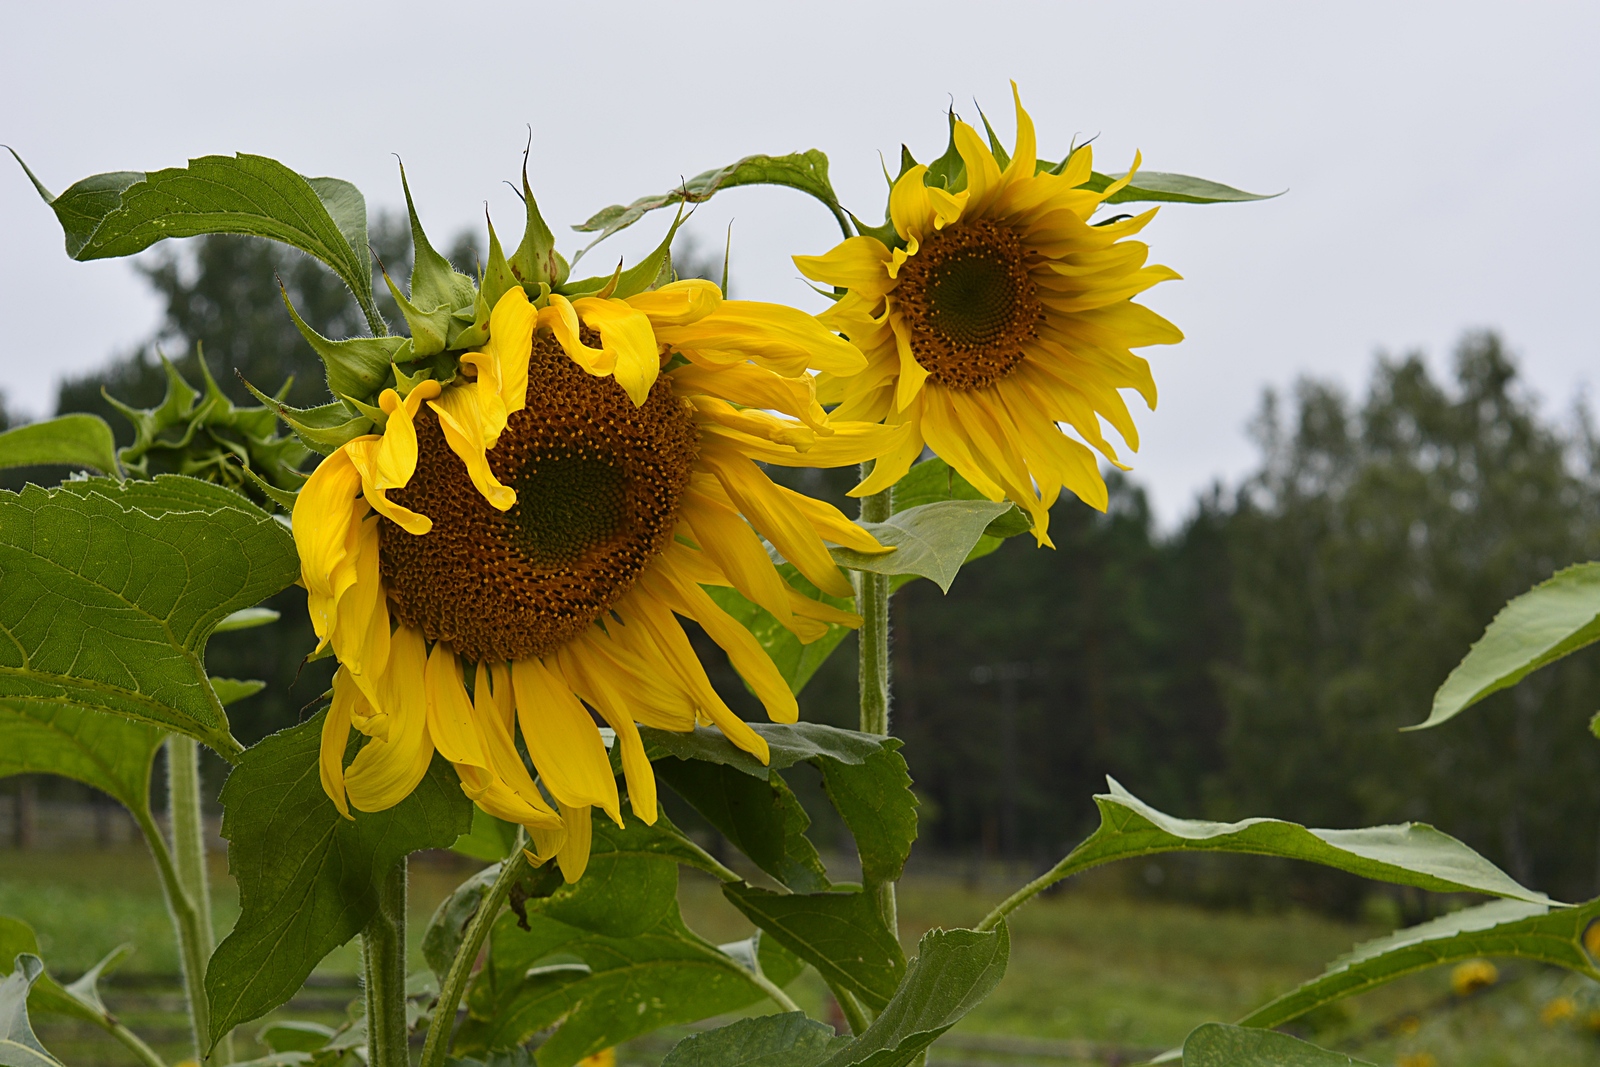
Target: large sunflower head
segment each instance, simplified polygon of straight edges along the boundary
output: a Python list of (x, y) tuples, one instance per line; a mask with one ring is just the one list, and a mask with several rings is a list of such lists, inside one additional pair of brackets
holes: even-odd
[[(797, 593), (776, 570), (767, 542), (819, 588), (840, 596), (851, 592), (825, 542), (871, 552), (885, 550), (837, 510), (772, 483), (756, 461), (816, 467), (857, 463), (880, 450), (887, 431), (867, 424), (830, 422), (815, 398), (813, 370), (848, 376), (865, 365), (860, 352), (807, 314), (777, 305), (728, 300), (708, 281), (660, 281), (660, 268), (618, 274), (587, 291), (552, 292), (550, 270), (517, 271), (491, 238), (491, 264), (472, 293), (448, 277), (430, 296), (414, 279), (406, 316), (436, 320), (411, 334), (431, 336), (437, 350), (393, 371), (389, 385), (355, 405), (372, 429), (345, 440), (315, 469), (294, 504), (293, 523), (313, 625), (340, 661), (323, 736), (322, 781), (340, 811), (387, 809), (417, 786), (436, 751), (455, 766), (464, 789), (486, 812), (528, 828), (540, 859), (555, 855), (566, 877), (576, 880), (587, 860), (592, 806), (621, 820), (619, 793), (599, 724), (613, 732), (632, 809), (646, 823), (656, 820), (655, 784), (636, 723), (676, 731), (714, 723), (736, 744), (765, 761), (767, 745), (714, 691), (678, 619), (691, 619), (722, 647), (775, 721), (794, 721), (798, 707), (787, 685), (754, 637), (707, 594), (706, 586), (732, 586), (807, 642), (857, 618)], [(347, 766), (352, 728), (366, 739)], [(449, 315), (418, 309), (434, 298)]]
[[(1064, 487), (1103, 510), (1108, 496), (1090, 445), (1115, 464), (1121, 461), (1100, 428), (1103, 418), (1136, 450), (1138, 433), (1119, 390), (1132, 387), (1153, 409), (1157, 392), (1147, 363), (1130, 349), (1182, 339), (1176, 327), (1131, 299), (1160, 281), (1178, 277), (1169, 268), (1147, 264), (1147, 245), (1132, 239), (1156, 213), (1094, 221), (1095, 211), (1133, 176), (1108, 183), (1095, 181), (1089, 147), (1080, 147), (1055, 166), (1038, 161), (1033, 123), (1016, 96), (1017, 141), (1010, 154), (952, 115), (950, 151), (931, 168), (909, 161), (892, 185), (884, 230), (847, 239), (824, 255), (795, 257), (802, 273), (842, 294), (822, 319), (855, 342), (867, 355), (867, 367), (854, 375), (822, 374), (819, 392), (839, 419), (883, 421), (900, 428), (893, 447), (854, 493), (862, 496), (891, 486), (927, 446), (992, 499), (1009, 498), (1032, 514), (1036, 538), (1048, 545), (1048, 510)], [(1063, 434), (1063, 422), (1082, 440)]]

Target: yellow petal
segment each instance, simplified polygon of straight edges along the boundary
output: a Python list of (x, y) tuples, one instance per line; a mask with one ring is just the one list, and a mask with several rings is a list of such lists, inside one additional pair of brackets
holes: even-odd
[(430, 379), (422, 381), (402, 400), (394, 389), (386, 389), (381, 393), (379, 406), (389, 415), (380, 443), (372, 457), (373, 486), (381, 490), (405, 487), (414, 472), (417, 459), (417, 441), (414, 424), (415, 415), (423, 402), (439, 395), (442, 388), (437, 381)]
[(516, 503), (516, 491), (498, 481), (488, 462), (487, 449), (493, 445), (483, 405), (487, 403), (493, 405), (499, 403), (483, 382), (454, 386), (429, 405), (438, 417), (447, 444), (463, 463), (474, 486), (487, 502), (498, 510), (507, 511)]
[(559, 294), (551, 294), (548, 305), (538, 313), (538, 328), (550, 328), (558, 342), (569, 357), (589, 374), (598, 377), (611, 375), (615, 367), (615, 353), (589, 347), (582, 342), (580, 333), (581, 325), (577, 311), (567, 299)]
[(964, 477), (987, 499), (998, 501), (1005, 498), (1005, 492), (975, 456), (971, 442), (953, 413), (950, 395), (947, 390), (935, 388), (927, 390), (924, 400), (921, 431), (932, 450)]
[(1014, 80), (1011, 84), (1014, 99), (1017, 133), (1011, 159), (1004, 176), (1007, 184), (1033, 178), (1037, 167), (1037, 146), (1035, 128), (1030, 116), (1022, 106), (1017, 86)]
[(370, 701), (379, 699), (377, 685), (387, 666), (390, 642), (390, 619), (381, 575), (378, 521), (359, 521), (350, 530), (350, 548), (346, 558), (353, 568), (356, 580), (338, 600), (335, 626), (329, 637), (337, 657)]
[(344, 451), (361, 477), (364, 498), (374, 511), (394, 522), (407, 532), (419, 536), (428, 533), (432, 528), (432, 519), (388, 500), (387, 489), (377, 486), (376, 455), (381, 443), (378, 438), (365, 437), (353, 440), (344, 446)]
[(695, 410), (697, 423), (713, 423), (790, 447), (800, 452), (808, 451), (816, 441), (816, 431), (810, 427), (792, 420), (780, 419), (761, 411), (749, 408), (737, 408), (723, 400), (705, 395), (693, 395), (688, 398)]
[(782, 412), (799, 419), (818, 433), (827, 434), (833, 432), (827, 426), (827, 417), (816, 398), (816, 388), (812, 376), (786, 377), (751, 363), (736, 363), (713, 369), (687, 363), (668, 372), (673, 378), (676, 395), (685, 396), (701, 393), (748, 407)]
[(895, 410), (905, 411), (922, 390), (929, 373), (917, 360), (910, 342), (910, 332), (897, 309), (890, 312), (890, 322), (893, 329), (899, 361), (899, 373), (895, 388)]
[(429, 733), (437, 749), (452, 764), (464, 764), (487, 769), (489, 764), (474, 717), (475, 711), (466, 691), (459, 659), (443, 642), (436, 642), (428, 657), (425, 669), (426, 709)]
[(656, 781), (631, 711), (631, 704), (608, 660), (597, 654), (590, 643), (570, 640), (558, 649), (556, 656), (562, 675), (605, 720), (614, 731), (633, 812), (648, 825), (653, 825), (658, 817)]
[(558, 801), (575, 807), (600, 806), (621, 825), (619, 798), (603, 742), (593, 720), (568, 687), (536, 658), (514, 661), (511, 670), (519, 723), (526, 747), (544, 785)]
[(556, 853), (557, 864), (565, 881), (569, 884), (576, 883), (583, 875), (590, 857), (592, 837), (592, 814), (589, 806), (571, 806), (558, 802), (567, 836)]
[(461, 364), (476, 369), (479, 384), (484, 390), (482, 404), (485, 414), (485, 425), (491, 435), (487, 443), (491, 448), (505, 426), (508, 415), (525, 407), (533, 333), (538, 325), (538, 315), (520, 286), (514, 286), (498, 300), (490, 318), (490, 338), (481, 351), (467, 354), (461, 358)]
[(865, 554), (878, 555), (893, 551), (892, 547), (882, 545), (863, 527), (852, 521), (833, 505), (774, 483), (780, 494), (796, 508), (824, 540)]
[(345, 447), (325, 458), (313, 472), (297, 496), (292, 516), (292, 531), (301, 564), (302, 580), (306, 588), (311, 619), (320, 642), (325, 644), (331, 631), (338, 597), (356, 580), (354, 566), (346, 564), (351, 527), (368, 509), (357, 497), (362, 480)]
[(928, 196), (926, 181), (927, 166), (919, 164), (902, 174), (892, 186), (889, 201), (889, 215), (895, 229), (902, 239), (921, 241), (933, 228), (933, 209)]
[(865, 356), (850, 342), (833, 333), (814, 316), (794, 308), (764, 302), (726, 300), (713, 313), (689, 325), (660, 328), (655, 335), (660, 342), (686, 352), (708, 350), (739, 353), (777, 372), (796, 377), (808, 368), (836, 374), (855, 374), (866, 368)]
[(571, 643), (584, 646), (584, 662), (610, 663), (609, 672), (622, 678), (630, 712), (637, 721), (659, 729), (681, 732), (692, 730), (696, 719), (695, 701), (670, 664), (666, 662), (648, 637), (638, 632), (638, 627), (617, 625), (610, 628), (609, 634), (594, 626)]
[(573, 302), (573, 306), (584, 324), (600, 333), (603, 350), (614, 360), (612, 374), (636, 406), (643, 406), (659, 373), (661, 361), (659, 345), (650, 319), (621, 300), (585, 297)]
[(359, 810), (371, 812), (388, 809), (407, 797), (426, 774), (434, 749), (428, 730), (424, 680), (426, 649), (421, 632), (403, 624), (392, 637), (389, 667), (381, 684), (382, 709), (390, 718), (387, 739), (371, 738), (358, 754), (346, 772), (346, 785), (351, 803)]
[(343, 770), (343, 757), (347, 747), (351, 725), (350, 707), (356, 689), (348, 678), (343, 667), (335, 673), (331, 706), (322, 728), (319, 755), (319, 768), (321, 783), (324, 790), (344, 818), (353, 819), (349, 812)]
[(964, 162), (967, 176), (967, 213), (973, 217), (984, 214), (1002, 188), (1002, 176), (993, 154), (971, 125), (958, 120), (952, 131), (955, 145)]
[(805, 278), (827, 285), (845, 288), (876, 298), (881, 297), (895, 286), (888, 272), (888, 265), (892, 259), (889, 249), (876, 237), (858, 236), (846, 239), (825, 254), (818, 256), (794, 256), (792, 260)]
[(627, 298), (628, 305), (647, 316), (653, 327), (680, 326), (695, 322), (716, 310), (723, 299), (720, 289), (710, 281), (695, 278), (676, 281), (647, 292)]
[(495, 671), (496, 693), (490, 695), (490, 670), (480, 663), (477, 668), (474, 696), (473, 723), (479, 733), (479, 742), (489, 762), (488, 774), (504, 791), (504, 795), (496, 792), (495, 799), (516, 815), (500, 815), (531, 830), (536, 826), (555, 831), (560, 831), (560, 820), (538, 789), (515, 746), (512, 734), (514, 723), (501, 708), (502, 689), (508, 705), (511, 692), (509, 672)]
[(890, 488), (909, 471), (910, 466), (920, 457), (926, 445), (921, 428), (924, 399), (919, 395), (909, 408), (899, 414), (902, 422), (892, 425), (896, 437), (876, 460), (869, 476), (847, 494), (859, 498)]
[(718, 568), (742, 595), (769, 611), (780, 624), (792, 630), (793, 622), (788, 603), (787, 584), (778, 573), (758, 536), (734, 507), (694, 488), (693, 483), (681, 499), (681, 514), (688, 522), (702, 553)]

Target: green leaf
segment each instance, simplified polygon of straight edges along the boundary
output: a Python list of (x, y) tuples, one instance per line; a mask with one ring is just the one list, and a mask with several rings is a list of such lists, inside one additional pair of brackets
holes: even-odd
[(437, 907), (424, 933), (422, 944), (424, 959), (442, 986), (456, 954), (463, 942), (466, 928), (500, 873), (502, 865), (497, 861), (465, 880)]
[(899, 880), (917, 833), (917, 803), (905, 760), (899, 752), (900, 740), (888, 737), (880, 750), (861, 763), (848, 763), (827, 759), (816, 760), (822, 771), (824, 787), (832, 803), (850, 829), (859, 854), (864, 882), (869, 886)]
[[(492, 928), (488, 963), (476, 978), (468, 999), (472, 1018), (456, 1037), (457, 1052), (511, 1048), (559, 1022), (561, 1027), (538, 1048), (539, 1067), (566, 1067), (585, 1056), (663, 1026), (690, 1022), (757, 1004), (766, 995), (742, 961), (751, 955), (747, 942), (718, 948), (698, 937), (683, 924), (676, 901), (677, 863), (662, 833), (629, 816), (624, 827), (596, 820), (589, 870), (580, 881), (525, 900), (527, 929), (521, 929), (516, 913), (503, 914)], [(801, 965), (778, 946), (762, 941), (755, 954), (766, 977), (781, 986), (796, 978)]]
[(1317, 863), (1368, 878), (1440, 892), (1473, 892), (1549, 906), (1557, 904), (1544, 894), (1523, 887), (1468, 846), (1426, 824), (1412, 823), (1347, 830), (1312, 829), (1275, 819), (1255, 818), (1232, 824), (1175, 818), (1160, 812), (1136, 798), (1108, 776), (1109, 794), (1094, 797), (1101, 814), (1101, 827), (1050, 871), (1052, 881), (1116, 860), (1177, 851), (1213, 851), (1279, 857)]
[(114, 476), (120, 473), (116, 463), (114, 439), (109, 426), (95, 414), (65, 414), (49, 421), (22, 426), (0, 433), (0, 469), (38, 465), (64, 465), (86, 468)]
[(74, 705), (11, 700), (0, 702), (0, 734), (6, 741), (0, 748), (0, 777), (29, 773), (50, 773), (72, 778), (109, 795), (140, 817), (148, 818), (152, 762), (166, 735), (165, 730)]
[[(130, 946), (122, 946), (106, 957), (73, 986), (82, 986), (85, 979), (90, 979), (85, 990), (92, 1001), (83, 1000), (58, 983), (43, 969), (34, 980), (28, 998), (28, 1009), (37, 1014), (60, 1014), (103, 1025), (106, 1015), (94, 983), (102, 969), (116, 963)], [(38, 955), (39, 949), (35, 932), (28, 924), (13, 918), (0, 916), (0, 976), (13, 974), (15, 960), (22, 954)]]
[(826, 155), (817, 148), (781, 156), (751, 155), (724, 167), (703, 172), (664, 193), (640, 198), (628, 205), (614, 205), (601, 210), (583, 223), (573, 227), (576, 231), (600, 233), (589, 247), (636, 222), (650, 211), (676, 204), (705, 202), (720, 190), (744, 185), (777, 185), (797, 189), (821, 201), (837, 218), (842, 212), (828, 176), (829, 163)]
[[(280, 292), (291, 319), (303, 337), (324, 364), (329, 391), (339, 398), (368, 400), (376, 397), (389, 382), (393, 374), (393, 364), (411, 342), (406, 338), (398, 336), (358, 337), (335, 341), (324, 337), (306, 323), (292, 304), (285, 289), (280, 281)], [(268, 402), (275, 410), (284, 406), (278, 402)]]
[(1570, 566), (1506, 604), (1491, 622), (1484, 633), (1436, 693), (1428, 720), (1411, 729), (1432, 727), (1446, 721), (1496, 691), (1513, 686), (1530, 673), (1600, 639), (1600, 561)]
[(727, 1026), (687, 1037), (676, 1045), (662, 1061), (660, 1067), (810, 1067), (826, 1057), (835, 1034), (830, 1026), (807, 1018), (803, 1012), (787, 1012), (740, 1020)]
[(1010, 941), (1008, 928), (1003, 923), (988, 933), (962, 929), (929, 931), (920, 941), (917, 956), (910, 964), (903, 984), (869, 1028), (823, 1062), (825, 1067), (903, 1067), (916, 1061), (923, 1051), (989, 995), (1004, 975), (1009, 956)]
[(1240, 1020), (1241, 1027), (1276, 1027), (1332, 1001), (1365, 992), (1397, 979), (1433, 967), (1486, 956), (1521, 958), (1561, 967), (1600, 980), (1600, 971), (1585, 948), (1584, 935), (1600, 913), (1600, 899), (1572, 908), (1554, 908), (1513, 900), (1498, 900), (1449, 914), (1358, 946), (1349, 953), (1331, 963), (1322, 975), (1280, 996)]
[(281, 616), (279, 612), (273, 609), (261, 607), (253, 607), (238, 610), (229, 614), (220, 621), (213, 632), (220, 633), (253, 628), (276, 622)]
[[(1211, 181), (1185, 175), (1141, 170), (1132, 182), (1107, 199), (1106, 204), (1141, 202), (1170, 202), (1194, 204), (1205, 204), (1258, 201), (1274, 198), (1283, 194), (1253, 194)], [(1095, 173), (1083, 187), (1101, 192), (1124, 175)]]
[(209, 680), (219, 702), (225, 706), (230, 705), (253, 695), (265, 688), (266, 682), (259, 680), (242, 680), (212, 676)]
[(781, 894), (748, 885), (723, 884), (725, 897), (757, 926), (804, 961), (813, 965), (829, 983), (848, 989), (870, 1007), (881, 1009), (894, 994), (906, 969), (905, 956), (893, 932), (887, 928), (874, 896), (860, 892), (832, 892), (809, 894)]
[(844, 568), (895, 576), (908, 575), (931, 578), (946, 593), (962, 566), (992, 523), (1015, 509), (1009, 501), (995, 502), (984, 500), (949, 500), (916, 506), (894, 514), (886, 522), (860, 524), (883, 544), (895, 547), (896, 552), (870, 556), (850, 549), (835, 547), (830, 550), (835, 561)]
[(1286, 1034), (1209, 1022), (1197, 1028), (1185, 1039), (1182, 1058), (1183, 1067), (1375, 1067), (1369, 1062), (1324, 1049)]
[(508, 857), (515, 846), (518, 827), (486, 813), (474, 805), (471, 829), (450, 846), (451, 851), (485, 862), (495, 863)]
[(771, 772), (765, 780), (748, 775), (729, 766), (694, 760), (663, 759), (654, 764), (657, 776), (701, 814), (764, 871), (796, 893), (825, 892), (831, 885), (816, 849), (804, 834), (812, 821), (780, 775)]
[(232, 932), (218, 946), (207, 969), (205, 983), (211, 1010), (213, 1044), (234, 1027), (287, 1002), (325, 955), (359, 933), (378, 905), (378, 883), (401, 857), (419, 849), (448, 847), (469, 827), (471, 806), (449, 765), (438, 756), (417, 789), (392, 809), (343, 819), (321, 787), (318, 759), (324, 711), (307, 722), (271, 736), (249, 749), (227, 780), (221, 795), (224, 812), (221, 835), (230, 842), (228, 865), (239, 887), (241, 913)]
[(371, 432), (374, 425), (373, 420), (340, 399), (312, 408), (294, 408), (262, 392), (246, 380), (243, 384), (248, 391), (276, 414), (308, 448), (322, 455), (330, 454), (354, 438)]
[(764, 779), (774, 770), (783, 770), (799, 762), (824, 758), (852, 764), (864, 763), (884, 747), (885, 738), (816, 723), (799, 722), (792, 724), (750, 723), (751, 728), (768, 742), (771, 762), (764, 764), (734, 745), (719, 731), (704, 727), (683, 733), (640, 727), (651, 760), (668, 755), (684, 760), (701, 760), (729, 766), (745, 774)]
[(0, 493), (0, 625), (10, 639), (0, 649), (0, 698), (103, 710), (194, 736), (231, 759), (241, 751), (203, 668), (205, 643), (217, 625), (233, 611), (256, 604), (295, 581), (300, 567), (286, 527), (230, 489), (181, 476), (164, 476), (148, 482), (77, 481), (49, 490), (28, 486), (20, 494)]
[(275, 1053), (294, 1052), (314, 1052), (323, 1048), (336, 1032), (333, 1028), (315, 1022), (296, 1020), (282, 1020), (265, 1025), (257, 1033), (257, 1039)]
[(43, 973), (45, 967), (37, 955), (22, 953), (15, 956), (14, 969), (0, 984), (0, 1067), (61, 1067), (61, 1063), (46, 1051), (33, 1032), (27, 1013), (30, 988)]
[[(829, 623), (826, 635), (806, 645), (769, 612), (728, 586), (704, 586), (705, 590), (719, 606), (748, 629), (771, 658), (793, 693), (798, 694), (814, 674), (850, 632), (848, 627)], [(783, 563), (778, 569), (785, 580), (808, 597), (847, 611), (854, 608), (851, 600), (822, 593), (791, 564)]]
[(293, 246), (324, 262), (346, 284), (371, 321), (377, 321), (366, 239), (365, 204), (354, 185), (331, 178), (308, 179), (267, 157), (241, 154), (233, 157), (209, 156), (190, 160), (188, 166), (147, 173), (117, 172), (84, 178), (53, 198), (34, 178), (36, 188), (52, 208), (64, 230), (68, 255), (79, 261), (134, 255), (162, 239), (215, 234), (234, 234), (268, 238)]

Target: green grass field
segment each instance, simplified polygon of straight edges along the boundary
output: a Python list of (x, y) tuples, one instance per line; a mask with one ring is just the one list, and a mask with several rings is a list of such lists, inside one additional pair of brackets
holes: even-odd
[[(1001, 987), (933, 1051), (933, 1064), (1057, 1064), (1128, 1061), (1129, 1054), (1169, 1047), (1200, 1021), (1234, 1019), (1269, 997), (1319, 972), (1326, 961), (1382, 930), (1301, 913), (1256, 915), (1129, 899), (1104, 888), (1065, 891), (1035, 902), (1015, 916), (1012, 963)], [(1500, 984), (1463, 1002), (1451, 998), (1446, 970), (1419, 976), (1322, 1013), (1315, 1038), (1375, 1062), (1413, 1067), (1521, 1067), (1600, 1064), (1600, 1038), (1584, 1026), (1593, 984), (1530, 965), (1507, 963)], [(0, 913), (32, 923), (53, 974), (74, 976), (121, 942), (138, 946), (108, 987), (108, 1002), (175, 1062), (187, 1055), (169, 923), (149, 859), (139, 847), (89, 852), (0, 852)], [(971, 924), (1008, 888), (996, 878), (978, 890), (957, 879), (913, 877), (901, 886), (900, 914), (908, 951), (928, 926)], [(679, 892), (687, 922), (718, 943), (749, 935), (750, 925), (724, 901), (709, 877), (686, 872)], [(414, 948), (436, 903), (472, 869), (465, 861), (429, 856), (412, 863), (413, 968), (424, 967)], [(359, 949), (353, 941), (330, 956), (318, 971), (326, 986), (309, 992), (297, 1015), (336, 1021), (352, 996)], [(129, 1056), (94, 1030), (39, 1019), (42, 1039), (71, 1067), (132, 1062)], [(217, 931), (225, 934), (236, 914), (234, 890), (219, 856), (214, 866)], [(826, 996), (819, 980), (808, 971), (791, 990), (806, 1009), (821, 1012)], [(1547, 1024), (1539, 1016), (1553, 999), (1566, 995), (1580, 1006), (1574, 1016)], [(627, 1051), (623, 1059), (644, 1064), (659, 1056), (665, 1042), (657, 1038)], [(252, 1024), (240, 1030), (238, 1058), (261, 1055)]]

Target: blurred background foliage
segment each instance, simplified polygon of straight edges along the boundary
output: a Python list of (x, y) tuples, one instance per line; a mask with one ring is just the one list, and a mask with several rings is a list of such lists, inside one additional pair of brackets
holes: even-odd
[[(1236, 485), (1213, 485), (1174, 529), (1158, 529), (1137, 479), (1114, 475), (1105, 515), (1065, 498), (1052, 512), (1053, 553), (1020, 536), (963, 573), (947, 597), (920, 581), (895, 597), (895, 719), (923, 804), (920, 849), (928, 854), (1042, 865), (1060, 856), (1097, 823), (1090, 797), (1111, 773), (1148, 802), (1176, 814), (1230, 819), (1266, 814), (1334, 828), (1413, 819), (1446, 827), (1526, 882), (1569, 900), (1600, 891), (1600, 751), (1584, 725), (1600, 703), (1600, 672), (1592, 655), (1573, 657), (1436, 731), (1399, 733), (1425, 717), (1434, 691), (1504, 601), (1567, 564), (1600, 556), (1600, 448), (1583, 407), (1552, 417), (1527, 391), (1501, 338), (1484, 331), (1463, 337), (1442, 379), (1419, 354), (1379, 356), (1362, 395), (1313, 379), (1263, 396), (1253, 429), (1261, 453), (1256, 469)], [(100, 412), (127, 442), (127, 425), (103, 400), (101, 389), (139, 407), (159, 403), (164, 383), (158, 348), (197, 383), (196, 345), (235, 402), (250, 403), (239, 377), (271, 392), (292, 374), (291, 404), (315, 404), (325, 397), (319, 365), (282, 308), (277, 278), (310, 324), (329, 337), (359, 333), (362, 319), (336, 279), (297, 253), (246, 238), (191, 240), (139, 267), (167, 306), (157, 337), (60, 388), (58, 410)], [(300, 589), (276, 597), (282, 625), (215, 638), (209, 660), (214, 674), (268, 680), (268, 689), (231, 709), (236, 734), (248, 744), (311, 713), (328, 684), (330, 662), (302, 664), (313, 642)], [(1136, 871), (1139, 892), (1261, 906), (1299, 902), (1347, 915), (1371, 903), (1371, 888), (1327, 872), (1199, 859)], [(848, 726), (855, 716), (855, 653), (848, 641), (802, 693), (803, 717)], [(392, 277), (409, 276), (409, 234), (400, 219), (375, 219), (372, 244)], [(783, 481), (846, 507), (853, 471), (773, 471)], [(679, 273), (721, 280), (723, 253), (679, 248)], [(725, 662), (713, 672), (718, 685), (751, 717), (757, 709)], [(448, 253), (460, 269), (474, 272), (482, 246), (464, 234)], [(825, 803), (813, 805), (820, 837), (842, 834)]]

